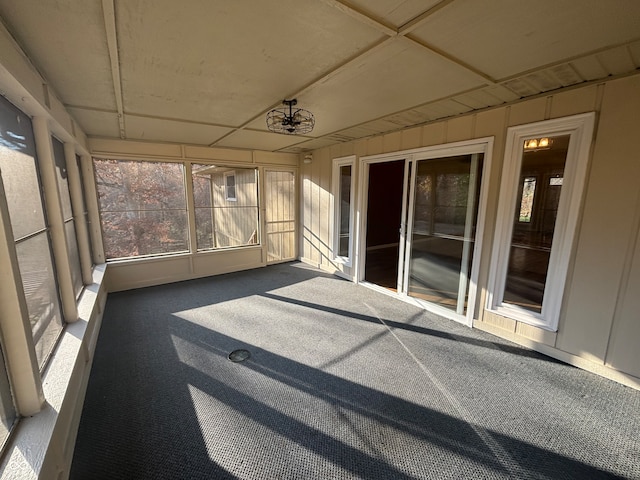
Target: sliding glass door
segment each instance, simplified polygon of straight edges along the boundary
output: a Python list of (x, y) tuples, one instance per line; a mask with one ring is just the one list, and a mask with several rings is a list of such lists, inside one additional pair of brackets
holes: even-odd
[[(488, 171), (491, 154), (491, 138), (362, 158), (366, 189), (361, 200), (366, 214), (360, 226), (364, 232), (359, 243), (360, 258), (364, 257), (364, 263), (359, 270), (359, 280), (393, 291), (399, 295), (432, 311), (469, 325), (473, 322), (480, 249), (487, 193), (482, 183), (483, 171)], [(389, 261), (381, 267), (382, 252)]]
[(484, 157), (482, 152), (448, 157), (417, 160), (412, 172), (410, 202), (408, 213), (408, 229), (405, 264), (405, 294), (452, 311), (459, 315), (466, 315), (469, 296), (470, 275), (473, 259), (483, 161)]

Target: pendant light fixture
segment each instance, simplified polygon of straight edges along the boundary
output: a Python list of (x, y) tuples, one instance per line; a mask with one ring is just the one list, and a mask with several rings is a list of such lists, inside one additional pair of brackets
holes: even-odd
[(305, 134), (310, 132), (314, 129), (315, 121), (313, 114), (307, 110), (299, 108), (294, 108), (297, 104), (297, 99), (282, 101), (284, 107), (274, 109), (268, 112), (266, 117), (267, 127), (271, 132), (286, 134)]

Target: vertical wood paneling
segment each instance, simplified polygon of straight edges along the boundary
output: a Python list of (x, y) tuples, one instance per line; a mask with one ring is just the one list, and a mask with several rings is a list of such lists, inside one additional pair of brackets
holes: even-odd
[(311, 238), (312, 249), (310, 259), (320, 266), (321, 260), (319, 252), (320, 244), (320, 240), (318, 237), (320, 222), (320, 160), (315, 158), (311, 165), (312, 176), (311, 179), (313, 206), (311, 213), (311, 228), (309, 234)]
[(399, 131), (395, 132), (383, 135), (383, 152), (387, 153), (401, 150), (402, 138), (402, 133)]
[(484, 308), (486, 296), (494, 234), (500, 190), (499, 188), (504, 154), (506, 132), (507, 108), (498, 108), (477, 114), (473, 134), (474, 138), (494, 137), (491, 169), (481, 181), (488, 182), (487, 210), (485, 216), (486, 227), (484, 231), (478, 280), (479, 284), (477, 304), (478, 319), (483, 319), (485, 314)]
[(332, 256), (330, 250), (330, 244), (329, 237), (331, 217), (331, 171), (332, 165), (331, 160), (327, 154), (320, 159), (321, 166), (320, 187), (321, 202), (320, 207), (320, 246), (321, 260), (322, 264), (327, 266), (331, 265)]
[(311, 165), (303, 164), (302, 175), (301, 175), (303, 184), (301, 189), (302, 193), (302, 207), (303, 217), (301, 222), (302, 248), (301, 257), (311, 261), (311, 244), (310, 240), (311, 218), (311, 212), (313, 205), (312, 187), (310, 174), (311, 170)]
[(401, 149), (406, 150), (420, 147), (422, 140), (422, 127), (416, 127), (408, 129), (401, 131)]
[(635, 243), (629, 263), (629, 269), (623, 277), (622, 290), (618, 307), (614, 320), (613, 328), (606, 359), (606, 364), (640, 378), (640, 350), (637, 345), (640, 338), (640, 294), (640, 251), (640, 194), (636, 208), (636, 229), (634, 241)]
[(447, 122), (447, 132), (446, 143), (448, 143), (470, 139), (472, 136), (472, 131), (474, 116), (472, 115), (466, 115), (452, 119)]
[[(640, 130), (640, 94), (640, 75), (607, 83), (604, 93), (597, 134), (583, 209), (582, 223), (578, 231), (578, 242), (571, 284), (567, 287), (565, 315), (561, 322), (556, 346), (563, 350), (597, 362), (604, 362), (608, 341), (619, 294), (626, 286), (621, 285), (630, 239), (634, 232), (632, 222), (637, 208), (638, 180), (640, 176), (640, 163), (638, 159), (637, 137)], [(637, 311), (634, 319), (619, 318), (620, 322), (637, 321)]]
[(517, 103), (509, 107), (509, 126), (521, 125), (544, 120), (547, 106), (547, 96)]
[(579, 113), (584, 113), (594, 111), (596, 107), (597, 85), (558, 93), (552, 97), (551, 110), (551, 118), (557, 118), (571, 115)]
[(368, 139), (367, 144), (367, 155), (374, 155), (378, 154), (383, 153), (383, 147), (384, 149), (383, 140), (383, 136), (372, 137), (372, 138)]
[(422, 129), (422, 138), (423, 146), (429, 146), (441, 144), (445, 142), (445, 132), (446, 122), (441, 122), (425, 125)]
[(227, 173), (234, 172), (235, 179), (236, 200), (226, 200), (226, 193), (224, 172), (212, 174), (212, 189), (214, 226), (216, 243), (213, 247), (223, 247), (255, 244), (258, 240), (258, 205), (255, 169), (239, 169), (229, 169)]

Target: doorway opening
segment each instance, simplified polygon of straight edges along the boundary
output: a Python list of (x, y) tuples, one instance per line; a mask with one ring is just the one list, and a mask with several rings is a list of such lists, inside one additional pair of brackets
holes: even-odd
[(405, 168), (405, 159), (371, 164), (369, 168), (367, 211), (367, 224), (364, 280), (397, 292), (399, 269), (400, 245), (400, 236), (402, 221)]

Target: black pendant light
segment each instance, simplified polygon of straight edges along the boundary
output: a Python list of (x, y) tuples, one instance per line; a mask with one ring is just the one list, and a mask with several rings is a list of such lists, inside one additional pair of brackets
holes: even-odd
[(297, 99), (283, 101), (284, 107), (271, 110), (267, 114), (266, 120), (268, 129), (273, 132), (285, 134), (305, 134), (310, 132), (314, 129), (315, 121), (313, 114), (307, 110), (299, 108), (294, 108), (297, 104)]

